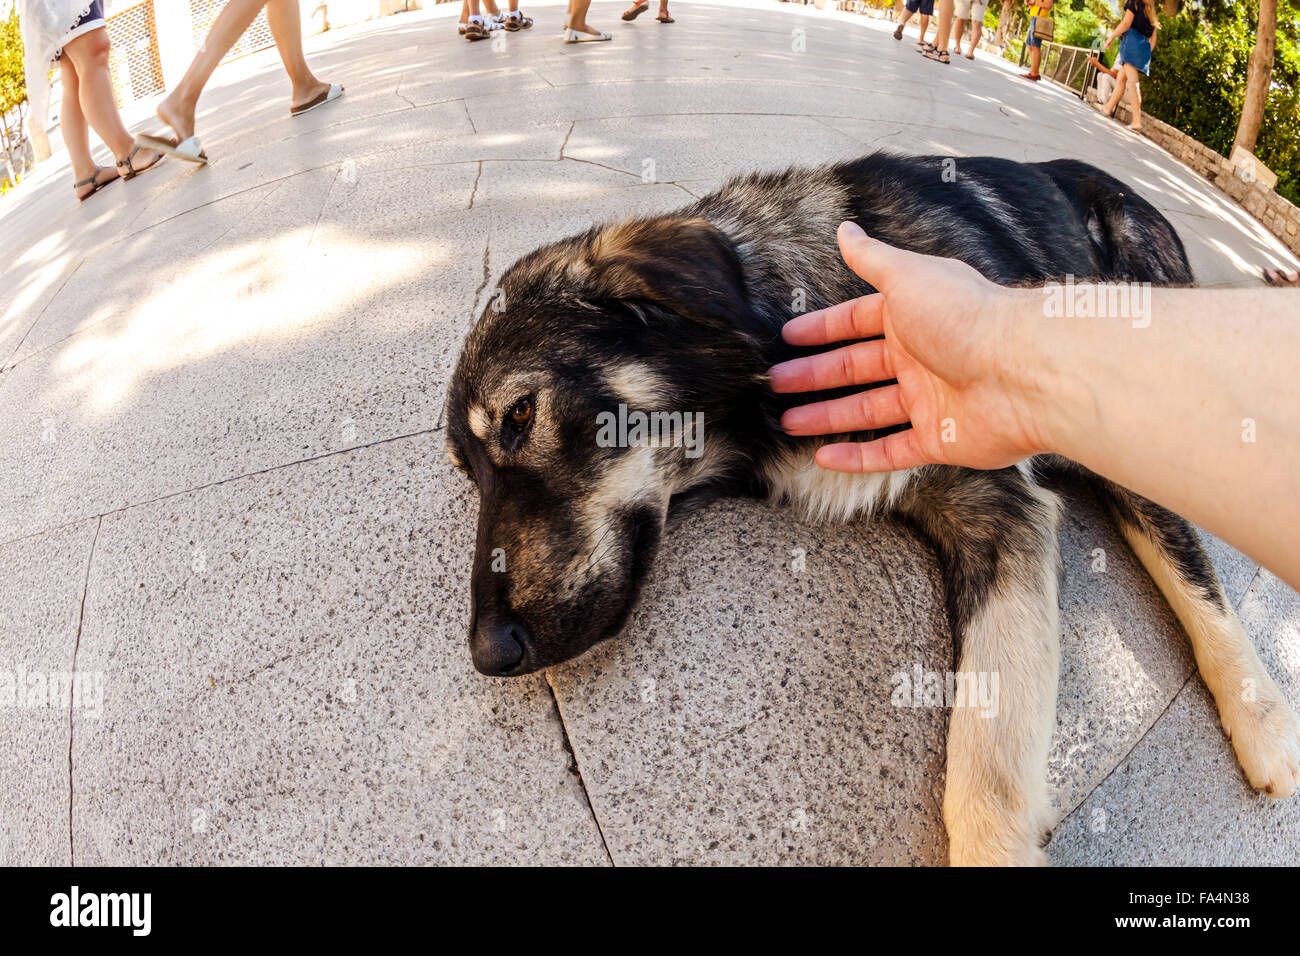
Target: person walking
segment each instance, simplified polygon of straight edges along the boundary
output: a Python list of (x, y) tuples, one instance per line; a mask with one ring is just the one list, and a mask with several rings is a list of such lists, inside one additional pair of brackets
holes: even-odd
[(1040, 0), (1036, 3), (1031, 3), (1028, 8), (1029, 18), (1025, 44), (1029, 50), (1030, 60), (1030, 70), (1026, 73), (1020, 74), (1022, 78), (1036, 82), (1042, 79), (1039, 71), (1042, 53), (1041, 46), (1042, 41), (1035, 28), (1037, 20), (1041, 18), (1051, 19), (1051, 11), (1055, 0)]
[(1117, 64), (1120, 71), (1113, 94), (1104, 106), (1093, 104), (1096, 108), (1108, 117), (1113, 115), (1127, 87), (1131, 116), (1129, 128), (1139, 133), (1142, 128), (1141, 97), (1138, 74), (1148, 75), (1159, 26), (1154, 0), (1125, 0), (1123, 18), (1106, 39), (1104, 48), (1109, 48), (1116, 38), (1121, 38)]
[(923, 51), (929, 48), (925, 41), (925, 37), (934, 9), (934, 0), (906, 0), (905, 7), (898, 25), (892, 34), (896, 40), (902, 40), (905, 27), (907, 23), (913, 15), (919, 13), (920, 17), (920, 35), (917, 46)]
[[(48, 78), (52, 61), (59, 63), (62, 91), (60, 127), (74, 173), (74, 195), (82, 202), (118, 180), (129, 180), (153, 167), (163, 157), (153, 150), (137, 148), (122, 121), (115, 100), (109, 68), (110, 45), (103, 8), (103, 0), (94, 0), (87, 6), (83, 0), (20, 0), (18, 11), (25, 56), (24, 63), (32, 123), (44, 130), (48, 121), (50, 86)], [(92, 128), (113, 154), (117, 168), (100, 167), (90, 152), (89, 132)]]
[[(635, 20), (642, 13), (649, 9), (649, 0), (635, 0), (633, 7), (623, 13), (620, 18), (625, 21)], [(659, 9), (656, 18), (658, 22), (666, 24), (675, 22), (668, 11), (668, 0), (659, 0)]]
[(597, 42), (613, 40), (611, 35), (594, 29), (586, 22), (586, 14), (592, 0), (569, 0), (565, 29), (563, 35), (565, 44), (588, 42)]
[(157, 116), (176, 133), (175, 139), (142, 134), (136, 137), (137, 144), (195, 163), (205, 163), (207, 157), (195, 132), (195, 115), (198, 101), (213, 71), (263, 8), (267, 10), (267, 21), (283, 64), (292, 84), (290, 116), (301, 115), (338, 98), (345, 91), (341, 85), (323, 82), (312, 73), (303, 54), (299, 0), (231, 0), (221, 11), (182, 79), (156, 109)]
[(974, 59), (974, 54), (982, 34), (983, 19), (989, 0), (956, 0), (955, 6), (954, 47), (953, 51), (958, 57), (962, 55), (961, 43), (966, 24), (969, 20), (971, 30), (968, 51), (964, 56), (968, 59)]

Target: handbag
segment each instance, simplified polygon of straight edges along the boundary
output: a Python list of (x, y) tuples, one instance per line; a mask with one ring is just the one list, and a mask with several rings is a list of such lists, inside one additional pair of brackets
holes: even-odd
[(1035, 16), (1033, 21), (1034, 25), (1034, 36), (1041, 41), (1052, 41), (1054, 38), (1054, 22), (1051, 17), (1043, 16)]

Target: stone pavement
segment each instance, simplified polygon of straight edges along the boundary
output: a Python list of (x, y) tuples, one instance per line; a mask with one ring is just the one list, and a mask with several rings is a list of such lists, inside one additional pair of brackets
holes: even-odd
[[(844, 158), (880, 148), (1036, 160), (1076, 155), (1125, 179), (1173, 220), (1205, 285), (1250, 284), (1259, 265), (1296, 265), (1261, 227), (1178, 162), (1054, 88), (1022, 82), (1000, 61), (928, 63), (872, 20), (757, 2), (673, 5), (678, 24), (620, 23), (618, 4), (596, 3), (590, 21), (617, 34), (612, 43), (564, 47), (558, 5), (525, 4), (538, 26), (494, 45), (458, 39), (451, 5), (309, 38), (308, 54), (322, 76), (348, 86), (341, 102), (290, 120), (287, 84), (273, 50), (222, 67), (203, 100), (199, 128), (213, 164), (196, 170), (175, 161), (78, 206), (57, 158), (0, 206), (0, 671), (47, 677), (74, 668), (84, 681), (74, 701), (5, 709), (0, 768), (0, 863), (748, 862), (942, 863), (947, 849), (940, 818), (946, 714), (890, 705), (891, 674), (916, 667), (947, 670), (952, 650), (934, 558), (910, 531), (889, 521), (825, 529), (754, 503), (723, 503), (695, 516), (669, 541), (625, 636), (559, 669), (506, 683), (478, 676), (463, 645), (475, 499), (443, 455), (443, 391), (459, 342), (505, 266), (531, 247), (608, 217), (673, 209), (738, 171)], [(1245, 787), (1172, 614), (1093, 505), (1073, 491), (1064, 535), (1063, 670), (1050, 785), (1062, 821), (1048, 852), (1057, 864), (1294, 862), (1300, 842), (1300, 803), (1272, 804)], [(1229, 547), (1210, 541), (1229, 594), (1279, 683), (1300, 703), (1300, 596)]]

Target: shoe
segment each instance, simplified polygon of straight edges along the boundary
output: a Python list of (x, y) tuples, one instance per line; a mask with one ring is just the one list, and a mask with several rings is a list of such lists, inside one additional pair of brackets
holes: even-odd
[(485, 39), (489, 37), (490, 32), (485, 24), (474, 21), (470, 21), (467, 25), (466, 30), (464, 35), (467, 41), (475, 41)]
[(511, 16), (507, 15), (504, 25), (505, 31), (514, 32), (531, 28), (534, 20), (521, 14), (518, 16)]

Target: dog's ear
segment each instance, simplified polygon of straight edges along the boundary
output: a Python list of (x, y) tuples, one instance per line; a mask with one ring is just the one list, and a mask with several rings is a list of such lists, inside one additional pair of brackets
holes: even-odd
[(585, 298), (598, 302), (616, 301), (634, 308), (641, 303), (651, 304), (705, 324), (722, 327), (743, 326), (749, 311), (742, 265), (730, 240), (706, 219), (666, 216), (625, 222), (600, 229), (590, 236), (583, 254), (568, 270)]

